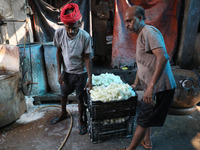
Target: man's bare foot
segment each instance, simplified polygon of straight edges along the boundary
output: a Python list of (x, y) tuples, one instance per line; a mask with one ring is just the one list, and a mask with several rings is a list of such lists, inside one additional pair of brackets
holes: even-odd
[(151, 141), (147, 141), (143, 140), (139, 143), (146, 149), (152, 149), (152, 146)]
[(51, 124), (53, 125), (56, 124), (61, 121), (66, 119), (67, 118), (67, 114), (62, 114), (62, 113), (58, 116), (57, 116), (51, 120)]

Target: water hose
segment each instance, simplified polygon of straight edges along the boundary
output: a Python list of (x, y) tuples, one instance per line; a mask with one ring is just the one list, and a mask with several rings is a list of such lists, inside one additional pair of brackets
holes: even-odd
[[(66, 110), (70, 116), (71, 121), (69, 130), (63, 141), (59, 147), (58, 150), (61, 150), (65, 144), (71, 132), (73, 125), (73, 119), (72, 115), (70, 111), (66, 109)], [(61, 108), (61, 106), (53, 105), (47, 105), (49, 106), (44, 106), (39, 108), (32, 112), (33, 113), (34, 113), (39, 110), (44, 108), (51, 107), (57, 107)]]

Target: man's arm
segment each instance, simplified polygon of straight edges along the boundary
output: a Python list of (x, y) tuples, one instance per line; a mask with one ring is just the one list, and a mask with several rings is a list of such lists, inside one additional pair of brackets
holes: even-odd
[(91, 63), (90, 54), (86, 53), (85, 52), (84, 60), (85, 58), (85, 63), (88, 76), (88, 79), (85, 89), (88, 88), (89, 88), (90, 91), (92, 88), (92, 80), (91, 67)]
[(166, 52), (163, 48), (157, 48), (151, 51), (153, 52), (153, 53), (156, 57), (155, 70), (153, 74), (150, 82), (144, 94), (143, 101), (148, 104), (153, 104), (153, 103), (152, 99), (155, 93), (153, 92), (154, 88), (155, 85), (160, 78), (163, 72), (167, 62), (169, 58), (168, 54)]
[(61, 51), (61, 47), (57, 47), (56, 57), (57, 59), (57, 64), (58, 78), (59, 85), (60, 83), (61, 85), (64, 84), (64, 83), (61, 72), (61, 64), (63, 63), (63, 59)]
[(135, 80), (133, 84), (131, 85), (133, 89), (136, 89), (137, 85), (138, 87), (139, 81), (138, 72), (137, 70)]

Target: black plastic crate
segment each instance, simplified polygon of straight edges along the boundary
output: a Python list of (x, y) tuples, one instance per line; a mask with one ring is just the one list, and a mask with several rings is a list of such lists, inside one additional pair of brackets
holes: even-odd
[(91, 141), (94, 143), (99, 143), (109, 139), (123, 137), (132, 137), (133, 133), (134, 119), (134, 117), (131, 117), (127, 119), (126, 118), (124, 122), (114, 123), (108, 124), (104, 124), (103, 121), (95, 121), (89, 120), (88, 125), (89, 129), (89, 133)]
[(98, 121), (108, 119), (118, 118), (123, 117), (130, 117), (135, 115), (136, 113), (137, 99), (137, 95), (135, 96), (130, 98), (126, 100), (119, 100), (108, 102), (96, 101), (92, 101), (90, 98), (90, 96), (88, 96), (88, 100), (87, 102), (88, 108), (90, 115), (90, 119), (91, 117), (92, 121)]

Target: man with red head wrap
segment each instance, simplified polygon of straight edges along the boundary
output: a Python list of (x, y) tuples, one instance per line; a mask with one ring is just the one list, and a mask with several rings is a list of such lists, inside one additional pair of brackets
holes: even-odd
[[(76, 91), (76, 97), (78, 101), (79, 115), (79, 126), (80, 132), (78, 133), (82, 135), (87, 133), (86, 121), (83, 119), (86, 119), (86, 115), (84, 115), (85, 109), (83, 102), (84, 93), (84, 89), (88, 88), (91, 89), (92, 87), (92, 78), (90, 68), (90, 60), (92, 52), (91, 41), (91, 37), (87, 32), (80, 28), (81, 24), (81, 19), (82, 17), (78, 5), (74, 3), (70, 3), (65, 5), (61, 11), (60, 16), (61, 21), (64, 23), (64, 27), (59, 28), (55, 32), (53, 41), (55, 46), (57, 46), (57, 53), (56, 55), (57, 59), (58, 77), (58, 81), (60, 85), (61, 89), (61, 100), (62, 110), (60, 114), (56, 117), (51, 120), (51, 124), (55, 124), (67, 118), (66, 106), (68, 95), (75, 91)], [(61, 74), (61, 65), (62, 64), (63, 71)], [(87, 79), (88, 76), (88, 81)]]
[[(78, 5), (73, 3), (68, 3), (70, 4), (65, 5), (62, 10), (60, 14), (60, 18), (63, 23), (68, 25), (71, 24), (75, 23), (80, 20), (82, 16), (79, 9)], [(66, 15), (66, 10), (70, 11), (72, 13), (67, 13)]]

